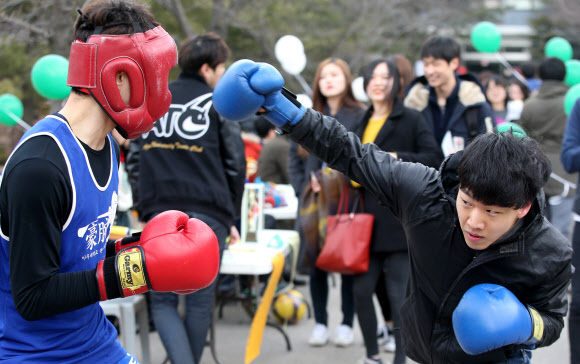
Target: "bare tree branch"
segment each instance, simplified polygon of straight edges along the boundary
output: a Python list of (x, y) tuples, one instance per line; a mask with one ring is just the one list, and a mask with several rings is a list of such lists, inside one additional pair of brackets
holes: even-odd
[(3, 13), (0, 13), (0, 23), (6, 23), (15, 27), (24, 29), (27, 31), (39, 34), (45, 34), (45, 30), (35, 25), (19, 19), (13, 17), (7, 16)]

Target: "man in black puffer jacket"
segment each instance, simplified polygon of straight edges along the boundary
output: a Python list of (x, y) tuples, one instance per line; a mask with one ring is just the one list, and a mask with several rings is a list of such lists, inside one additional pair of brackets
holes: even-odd
[[(536, 347), (549, 345), (557, 340), (564, 325), (563, 318), (567, 311), (567, 290), (572, 274), (571, 258), (572, 254), (569, 243), (543, 216), (544, 196), (540, 188), (549, 174), (549, 163), (533, 140), (517, 141), (510, 135), (485, 134), (475, 139), (466, 150), (452, 155), (445, 160), (439, 171), (422, 165), (397, 161), (371, 144), (361, 145), (357, 137), (349, 133), (332, 119), (307, 111), (304, 117), (296, 126), (287, 128), (292, 138), (335, 168), (373, 192), (401, 221), (407, 237), (410, 259), (410, 277), (408, 294), (400, 313), (404, 349), (409, 357), (421, 363), (499, 363), (515, 355), (529, 355), (530, 345), (517, 344), (502, 346), (475, 356), (469, 355), (460, 347), (452, 325), (453, 312), (468, 289), (480, 283), (493, 283), (507, 288), (522, 302), (536, 309), (541, 315), (544, 326), (541, 338)], [(528, 190), (538, 193), (536, 197), (525, 195)], [(534, 165), (536, 160), (543, 164)]]
[(510, 360), (529, 364), (532, 348), (550, 345), (557, 340), (564, 325), (563, 318), (567, 311), (567, 291), (573, 271), (571, 263), (572, 251), (568, 242), (543, 216), (544, 195), (542, 189), (551, 172), (550, 162), (532, 138), (516, 139), (511, 132), (499, 134), (489, 133), (478, 136), (464, 150), (450, 156), (438, 171), (417, 163), (401, 162), (371, 143), (364, 144), (335, 120), (301, 106), (283, 86), (283, 77), (271, 65), (243, 60), (232, 65), (217, 85), (214, 94), (215, 108), (222, 115), (237, 121), (258, 111), (311, 153), (364, 187), (379, 198), (402, 223), (409, 247), (410, 271), (409, 290), (400, 314), (404, 350), (409, 357), (421, 363), (506, 363)]

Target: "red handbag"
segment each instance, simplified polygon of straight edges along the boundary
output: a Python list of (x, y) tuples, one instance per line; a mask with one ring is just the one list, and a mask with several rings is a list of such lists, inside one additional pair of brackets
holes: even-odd
[[(375, 215), (364, 213), (364, 202), (362, 193), (359, 194), (361, 205), (361, 213), (348, 212), (348, 199), (349, 189), (346, 181), (341, 193), (337, 215), (329, 215), (327, 218), (327, 231), (325, 243), (316, 261), (316, 267), (322, 270), (330, 272), (337, 272), (343, 274), (358, 274), (366, 272), (369, 266), (370, 246)], [(357, 200), (354, 205), (352, 211), (356, 211)], [(344, 214), (342, 208), (344, 205)]]

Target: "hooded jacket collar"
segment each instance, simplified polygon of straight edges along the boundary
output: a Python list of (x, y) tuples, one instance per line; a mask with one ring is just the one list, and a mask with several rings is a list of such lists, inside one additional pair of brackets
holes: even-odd
[[(463, 75), (457, 75), (459, 86), (457, 95), (459, 101), (463, 106), (468, 107), (475, 106), (486, 102), (484, 88), (476, 77), (470, 74)], [(414, 79), (407, 88), (407, 95), (404, 101), (405, 106), (418, 110), (424, 110), (429, 104), (430, 87), (425, 76), (421, 76)]]

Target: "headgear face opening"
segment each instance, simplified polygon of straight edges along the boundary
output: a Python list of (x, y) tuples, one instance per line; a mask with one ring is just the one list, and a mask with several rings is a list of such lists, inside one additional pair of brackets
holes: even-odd
[[(177, 50), (174, 40), (160, 25), (145, 32), (126, 35), (97, 34), (90, 37), (86, 43), (78, 40), (72, 43), (70, 53), (67, 86), (87, 88), (94, 98), (108, 115), (117, 125), (117, 129), (124, 137), (132, 139), (151, 130), (155, 121), (167, 112), (171, 103), (171, 94), (168, 88), (168, 73), (177, 63)], [(116, 81), (116, 75), (120, 72), (126, 72), (130, 86), (130, 99), (127, 105), (122, 99)]]

